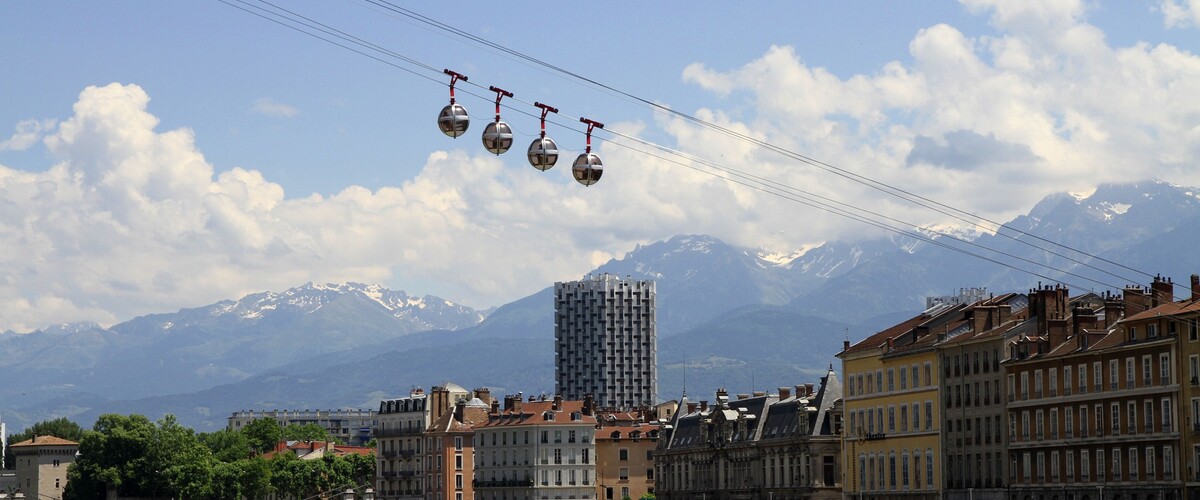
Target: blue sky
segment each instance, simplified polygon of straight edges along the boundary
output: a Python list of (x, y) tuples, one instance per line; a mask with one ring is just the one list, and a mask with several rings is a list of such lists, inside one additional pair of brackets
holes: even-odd
[[(587, 189), (572, 183), (562, 165), (582, 149), (582, 135), (550, 125), (550, 134), (568, 154), (556, 169), (538, 174), (520, 154), (538, 127), (534, 119), (510, 111), (506, 116), (519, 136), (514, 151), (497, 158), (481, 150), (477, 135), (491, 115), (491, 103), (462, 95), (474, 121), (468, 135), (453, 141), (437, 132), (434, 118), (447, 99), (445, 86), (287, 29), (221, 3), (211, 2), (4, 2), (0, 11), (0, 159), (0, 242), (18, 251), (0, 259), (0, 328), (22, 331), (64, 321), (90, 320), (110, 324), (130, 317), (314, 281), (366, 281), (482, 306), (503, 304), (559, 280), (571, 279), (635, 246), (682, 233), (709, 233), (737, 244), (785, 252), (831, 240), (879, 236), (862, 227), (652, 158), (596, 142), (607, 168), (603, 182)], [(480, 3), (404, 4), (419, 13), (655, 102), (720, 123), (817, 158), (992, 217), (1009, 218), (1051, 191), (1087, 191), (1099, 183), (1156, 178), (1198, 186), (1200, 9), (1195, 2), (990, 2), (954, 2), (766, 2), (612, 3), (535, 2), (503, 7)], [(472, 44), (361, 1), (287, 3), (288, 8), (424, 63), (468, 73), (473, 84), (503, 86), (522, 100), (547, 102), (562, 109), (564, 124), (586, 115), (620, 131), (836, 197), (896, 212), (921, 225), (945, 222), (910, 207), (891, 206), (852, 186), (556, 74)]]

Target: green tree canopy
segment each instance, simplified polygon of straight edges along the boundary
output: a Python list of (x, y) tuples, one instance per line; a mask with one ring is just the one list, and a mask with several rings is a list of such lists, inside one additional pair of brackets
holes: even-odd
[(209, 433), (202, 433), (198, 435), (200, 441), (208, 447), (216, 459), (222, 462), (231, 462), (248, 458), (252, 455), (250, 440), (243, 432), (224, 429)]
[(249, 442), (251, 449), (257, 453), (264, 453), (273, 449), (282, 437), (282, 427), (273, 419), (262, 418), (254, 420), (242, 428), (241, 432), (245, 435)]
[(282, 438), (286, 440), (309, 441), (336, 441), (325, 428), (313, 423), (307, 423), (305, 424), (290, 424), (283, 428), (282, 433)]

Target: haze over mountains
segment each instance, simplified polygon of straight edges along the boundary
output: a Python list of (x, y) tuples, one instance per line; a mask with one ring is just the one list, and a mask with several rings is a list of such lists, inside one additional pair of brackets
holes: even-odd
[[(407, 393), (410, 387), (452, 381), (467, 387), (487, 385), (496, 392), (553, 391), (553, 308), (551, 287), (491, 311), (480, 311), (436, 297), (416, 297), (376, 286), (357, 284), (309, 285), (277, 293), (267, 292), (174, 313), (142, 316), (105, 330), (94, 325), (63, 325), (26, 334), (0, 333), (0, 414), (15, 430), (47, 417), (68, 416), (88, 426), (100, 412), (176, 414), (182, 423), (207, 431), (224, 425), (228, 413), (241, 409), (375, 407), (379, 399)], [(1059, 248), (1039, 249), (1025, 243), (1047, 244), (1029, 236), (978, 235), (970, 228), (960, 231), (980, 246), (964, 245), (932, 232), (934, 243), (900, 235), (858, 242), (831, 242), (786, 257), (730, 246), (710, 236), (690, 235), (642, 246), (592, 271), (654, 278), (658, 284), (660, 399), (677, 399), (685, 386), (690, 394), (710, 394), (719, 386), (739, 393), (816, 381), (846, 339), (855, 340), (921, 310), (926, 296), (950, 294), (963, 287), (987, 286), (991, 292), (1024, 291), (1040, 281), (1061, 280), (1073, 289), (1110, 290), (1129, 284), (1148, 284), (1150, 277), (1137, 271), (1160, 273), (1184, 284), (1200, 266), (1200, 191), (1159, 182), (1101, 186), (1090, 196), (1050, 195), (1008, 226), (1120, 263), (1116, 266)], [(1039, 273), (1029, 274), (936, 245), (937, 241)], [(1091, 262), (1112, 274), (1082, 266)]]

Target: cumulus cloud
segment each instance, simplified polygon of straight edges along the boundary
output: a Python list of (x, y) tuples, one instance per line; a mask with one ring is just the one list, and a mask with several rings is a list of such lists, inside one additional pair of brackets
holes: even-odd
[(261, 98), (256, 100), (254, 105), (251, 107), (251, 111), (266, 116), (282, 118), (290, 118), (296, 116), (300, 111), (296, 108), (286, 104), (277, 102), (270, 98)]
[(1200, 0), (1163, 0), (1160, 5), (1164, 18), (1164, 25), (1169, 28), (1177, 28), (1200, 27)]
[(14, 134), (9, 138), (4, 140), (0, 140), (0, 151), (22, 151), (27, 149), (36, 144), (45, 132), (53, 128), (55, 124), (55, 120), (24, 120), (18, 123)]

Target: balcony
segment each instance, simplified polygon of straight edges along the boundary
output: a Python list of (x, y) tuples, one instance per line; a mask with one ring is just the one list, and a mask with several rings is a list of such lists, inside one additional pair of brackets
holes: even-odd
[(472, 481), (472, 483), (475, 488), (508, 488), (529, 487), (533, 486), (533, 480), (520, 480), (510, 479), (508, 480), (492, 480), (494, 481), (476, 480)]
[(372, 436), (379, 438), (414, 436), (418, 436), (422, 434), (421, 429), (383, 429), (376, 427), (372, 429)]

